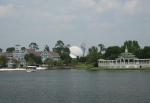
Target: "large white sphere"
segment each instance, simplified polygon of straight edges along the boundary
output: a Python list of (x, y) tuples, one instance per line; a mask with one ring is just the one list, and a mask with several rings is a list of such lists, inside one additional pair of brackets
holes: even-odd
[(83, 55), (83, 52), (81, 48), (76, 46), (73, 46), (69, 48), (70, 52), (70, 56), (73, 58), (76, 58), (78, 55), (79, 57)]

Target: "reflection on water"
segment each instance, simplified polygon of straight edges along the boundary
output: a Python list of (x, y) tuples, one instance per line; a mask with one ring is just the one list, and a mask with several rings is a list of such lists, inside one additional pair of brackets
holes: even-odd
[(149, 103), (150, 101), (150, 72), (140, 72), (136, 71), (124, 72), (126, 71), (120, 72), (109, 72), (105, 71), (95, 72), (90, 71), (72, 70), (51, 70), (49, 71), (42, 71), (30, 73), (24, 72), (0, 72), (0, 103)]

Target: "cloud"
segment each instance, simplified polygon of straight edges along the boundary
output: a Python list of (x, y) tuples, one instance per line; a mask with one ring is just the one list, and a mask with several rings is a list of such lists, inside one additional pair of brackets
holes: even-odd
[(124, 5), (122, 9), (122, 10), (124, 13), (125, 14), (133, 14), (140, 11), (141, 9), (142, 11), (143, 6), (143, 2), (139, 0), (128, 0)]
[(13, 12), (15, 8), (16, 7), (12, 4), (7, 4), (9, 5), (0, 5), (0, 16), (5, 16)]
[(98, 1), (94, 0), (79, 0), (82, 7), (85, 8), (93, 8), (96, 12), (101, 13), (109, 12), (112, 11), (122, 14), (126, 14), (128, 15), (136, 13), (143, 9), (144, 5), (143, 7), (144, 3), (147, 3), (143, 0), (102, 0)]

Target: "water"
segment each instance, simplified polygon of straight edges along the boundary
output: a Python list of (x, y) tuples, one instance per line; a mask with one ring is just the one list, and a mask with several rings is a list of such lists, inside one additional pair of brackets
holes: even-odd
[(101, 71), (97, 72), (77, 70), (50, 70), (48, 71), (42, 71), (29, 73), (25, 72), (0, 72), (0, 103), (150, 103), (150, 72), (146, 72), (130, 71), (131, 72), (124, 71), (120, 72), (120, 71), (111, 72), (107, 71)]

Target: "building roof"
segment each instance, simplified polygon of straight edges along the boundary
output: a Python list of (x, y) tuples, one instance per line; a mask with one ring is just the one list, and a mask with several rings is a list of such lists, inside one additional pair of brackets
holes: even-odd
[(60, 57), (58, 53), (54, 52), (48, 52), (49, 57)]
[(124, 59), (138, 59), (135, 57), (136, 56), (131, 53), (129, 53), (127, 47), (125, 48), (125, 52), (120, 54), (117, 59), (123, 58)]
[[(35, 51), (34, 49), (26, 49), (28, 53), (31, 53), (35, 55), (40, 57), (40, 55), (41, 57), (43, 52), (39, 51)], [(60, 57), (58, 53), (54, 52), (50, 52), (52, 51), (48, 52), (48, 56), (51, 57)], [(48, 51), (43, 51), (46, 52)]]
[(26, 49), (27, 51), (27, 53), (31, 54), (30, 53), (35, 55), (39, 57), (40, 57), (42, 52), (38, 51), (36, 51), (33, 49)]

